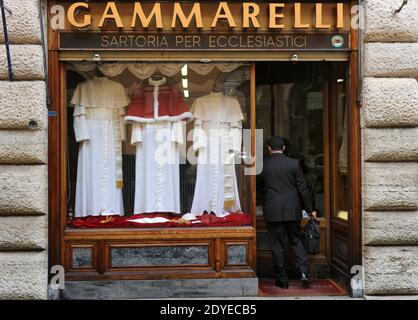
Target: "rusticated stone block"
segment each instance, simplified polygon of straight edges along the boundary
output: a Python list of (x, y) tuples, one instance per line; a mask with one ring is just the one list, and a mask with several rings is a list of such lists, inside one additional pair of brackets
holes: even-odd
[[(13, 76), (14, 80), (44, 80), (44, 62), (42, 46), (40, 45), (11, 45), (10, 49), (12, 64)], [(0, 45), (0, 80), (8, 80), (8, 65), (7, 63), (5, 45)]]
[(363, 193), (364, 209), (372, 211), (387, 210), (414, 210), (418, 209), (418, 163), (371, 163), (365, 162), (363, 168)]
[(33, 215), (46, 214), (48, 209), (48, 203), (47, 199), (48, 195), (47, 188), (47, 166), (43, 165), (21, 165), (17, 166), (11, 165), (0, 165), (0, 215)]
[(400, 211), (396, 212), (392, 211), (385, 212), (379, 211), (374, 212), (370, 211), (366, 211), (363, 213), (364, 217), (363, 221), (364, 231), (364, 244), (369, 245), (418, 245), (418, 211)]
[(365, 78), (363, 90), (363, 103), (362, 108), (363, 124), (367, 127), (414, 127), (418, 126), (418, 83), (415, 79), (373, 78)]
[[(11, 12), (12, 14), (6, 13), (6, 18), (9, 35), (9, 41), (14, 44), (41, 44), (41, 36), (40, 19), (39, 15), (40, 11), (38, 0), (4, 0), (4, 4)], [(4, 43), (2, 19), (0, 15), (0, 43)]]
[(20, 131), (16, 130), (0, 130), (0, 164), (41, 164), (47, 162), (47, 143), (48, 141), (47, 130)]
[(407, 5), (403, 8), (401, 12), (394, 14), (394, 11), (400, 7), (403, 1), (393, 0), (365, 0), (364, 5), (366, 22), (365, 31), (365, 42), (414, 42), (418, 41), (418, 1), (409, 1)]
[(405, 77), (418, 78), (418, 43), (368, 43), (364, 45), (364, 75), (367, 77)]
[(371, 129), (367, 128), (363, 130), (363, 139), (364, 161), (389, 161), (393, 162), (404, 161), (418, 161), (418, 127), (414, 128), (390, 129)]
[(29, 217), (13, 216), (0, 217), (0, 251), (42, 250), (47, 248), (47, 216), (33, 216)]
[(44, 81), (16, 81), (12, 82), (8, 81), (0, 81), (0, 129), (47, 129), (46, 88)]
[(43, 251), (25, 252), (20, 251), (16, 252), (0, 252), (0, 299), (25, 299), (47, 299), (47, 294), (48, 270), (47, 251)]
[(363, 260), (365, 271), (365, 291), (366, 295), (418, 295), (418, 247), (410, 246), (393, 246), (391, 247), (365, 247)]

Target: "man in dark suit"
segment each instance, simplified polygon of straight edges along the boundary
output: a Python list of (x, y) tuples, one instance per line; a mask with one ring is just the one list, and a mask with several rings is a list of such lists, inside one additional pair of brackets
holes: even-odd
[(283, 138), (279, 137), (273, 137), (268, 140), (268, 145), (269, 156), (264, 159), (262, 177), (264, 188), (264, 218), (267, 224), (269, 241), (273, 256), (275, 267), (276, 286), (284, 288), (288, 288), (288, 276), (284, 268), (285, 260), (285, 241), (284, 236), (286, 231), (288, 237), (288, 241), (294, 253), (295, 257), (296, 267), (299, 273), (301, 281), (305, 287), (309, 286), (310, 280), (308, 276), (309, 268), (309, 257), (304, 248), (300, 238), (299, 222), (302, 217), (302, 208), (307, 212), (309, 218), (316, 219), (316, 213), (312, 208), (307, 187), (299, 161), (288, 157), (284, 153), (285, 147)]

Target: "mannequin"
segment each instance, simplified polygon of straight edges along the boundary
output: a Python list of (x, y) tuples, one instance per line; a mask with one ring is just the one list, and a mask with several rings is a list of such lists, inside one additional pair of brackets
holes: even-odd
[(167, 77), (157, 74), (148, 79), (149, 86), (140, 87), (135, 94), (129, 107), (125, 121), (132, 124), (132, 132), (131, 143), (136, 146), (136, 181), (134, 214), (162, 212), (166, 213), (180, 213), (179, 162), (179, 146), (185, 142), (184, 132), (185, 120), (191, 119), (192, 115), (189, 111), (181, 93), (167, 84)]
[(155, 85), (156, 82), (160, 83), (160, 85), (166, 84), (167, 82), (167, 78), (163, 76), (158, 74), (153, 74), (148, 80), (149, 84), (151, 85)]
[(224, 90), (224, 82), (227, 75), (226, 73), (220, 73), (220, 74), (214, 84), (212, 90), (212, 92), (216, 93), (219, 92), (223, 92)]
[(99, 69), (98, 65), (96, 63), (95, 72), (95, 76), (101, 78), (106, 78), (106, 77), (103, 72)]
[(205, 212), (213, 213), (219, 217), (223, 217), (233, 212), (241, 212), (234, 159), (235, 155), (240, 153), (242, 136), (242, 120), (244, 119), (239, 101), (234, 97), (226, 95), (222, 92), (212, 92), (210, 94), (196, 99), (192, 107), (194, 119), (193, 144), (194, 151), (198, 151), (197, 177), (194, 196), (191, 211), (192, 215), (201, 215)]
[(126, 140), (126, 127), (123, 121), (126, 107), (130, 101), (125, 89), (120, 83), (110, 80), (96, 67), (96, 74), (93, 78), (79, 84), (74, 92), (71, 102), (74, 106), (73, 121), (75, 138), (79, 145), (75, 207), (75, 217), (97, 216), (124, 215), (122, 191), (123, 183), (122, 158), (122, 141)]

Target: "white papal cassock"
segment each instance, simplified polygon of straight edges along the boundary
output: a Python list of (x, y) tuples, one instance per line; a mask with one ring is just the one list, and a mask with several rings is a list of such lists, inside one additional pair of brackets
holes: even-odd
[(78, 85), (73, 95), (71, 102), (74, 106), (74, 130), (76, 140), (79, 144), (75, 205), (75, 217), (106, 215), (124, 215), (122, 192), (123, 183), (122, 166), (122, 141), (126, 139), (126, 129), (123, 119), (125, 112), (125, 108), (130, 102), (124, 87), (120, 84), (104, 77), (95, 77)]
[(129, 107), (125, 121), (132, 124), (132, 134), (131, 143), (136, 145), (136, 170), (134, 214), (162, 212), (169, 213), (180, 213), (179, 150), (180, 146), (185, 140), (185, 120), (190, 119), (192, 116), (180, 92), (165, 84), (165, 80), (155, 81), (150, 80), (151, 86), (143, 87), (138, 89)]
[(237, 99), (233, 97), (224, 95), (222, 92), (216, 93), (212, 93), (196, 99), (192, 107), (192, 111), (194, 119), (193, 148), (198, 151), (197, 177), (194, 196), (191, 213), (195, 215), (200, 215), (205, 211), (209, 213), (212, 212), (219, 216), (225, 216), (232, 212), (240, 212), (241, 210), (235, 170), (235, 164), (234, 160), (235, 154), (241, 152), (242, 134), (242, 126), (243, 114), (239, 103)]

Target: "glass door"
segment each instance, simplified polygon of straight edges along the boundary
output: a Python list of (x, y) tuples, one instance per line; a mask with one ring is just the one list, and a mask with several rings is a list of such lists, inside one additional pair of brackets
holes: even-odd
[(350, 253), (349, 234), (350, 230), (349, 225), (351, 210), (349, 210), (349, 178), (350, 168), (348, 158), (348, 118), (347, 97), (347, 86), (346, 65), (343, 63), (333, 63), (330, 67), (329, 87), (330, 111), (330, 158), (331, 162), (330, 171), (330, 190), (331, 202), (330, 207), (331, 211), (330, 222), (331, 271), (334, 276), (343, 283), (347, 283), (349, 278), (350, 258)]
[[(271, 136), (276, 135), (284, 137), (287, 145), (287, 155), (300, 161), (310, 193), (311, 202), (319, 215), (321, 231), (321, 239), (320, 254), (310, 256), (313, 278), (334, 278), (346, 285), (349, 278), (350, 256), (350, 219), (349, 174), (348, 133), (347, 82), (347, 64), (343, 62), (263, 62), (256, 65), (257, 76), (256, 81), (256, 129), (263, 129), (264, 143)], [(272, 275), (272, 260), (263, 215), (263, 190), (257, 188), (257, 242), (258, 272), (260, 277), (268, 277)], [(287, 260), (289, 276), (296, 276), (291, 249)], [(301, 228), (308, 222), (306, 218), (301, 221)]]
[[(296, 63), (282, 62), (267, 62), (265, 63), (257, 63), (256, 68), (257, 75), (256, 80), (256, 129), (263, 129), (263, 138), (264, 144), (270, 136), (280, 136), (284, 138), (286, 143), (285, 155), (299, 160), (309, 189), (311, 203), (319, 214), (321, 230), (321, 253), (311, 257), (311, 270), (314, 276), (320, 278), (329, 278), (329, 246), (328, 242), (330, 205), (329, 204), (329, 175), (327, 171), (329, 160), (328, 146), (329, 130), (328, 73), (328, 64), (324, 62), (300, 62)], [(268, 243), (265, 223), (262, 215), (263, 207), (263, 191), (258, 187), (257, 192), (257, 213), (258, 272), (260, 276), (272, 276), (272, 263), (270, 250)], [(291, 250), (289, 250), (288, 265), (289, 276), (296, 276)], [(301, 228), (307, 223), (307, 217), (301, 221)]]

